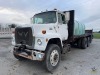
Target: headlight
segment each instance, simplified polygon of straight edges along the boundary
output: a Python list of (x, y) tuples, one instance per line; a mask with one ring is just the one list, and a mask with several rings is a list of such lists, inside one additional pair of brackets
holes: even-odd
[(37, 42), (40, 46), (42, 43), (41, 39), (38, 39)]

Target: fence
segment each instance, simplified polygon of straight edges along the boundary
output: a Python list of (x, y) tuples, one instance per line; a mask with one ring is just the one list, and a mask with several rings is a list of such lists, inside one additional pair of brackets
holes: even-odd
[(12, 30), (11, 28), (7, 27), (3, 28), (5, 27), (0, 27), (0, 38), (11, 38)]

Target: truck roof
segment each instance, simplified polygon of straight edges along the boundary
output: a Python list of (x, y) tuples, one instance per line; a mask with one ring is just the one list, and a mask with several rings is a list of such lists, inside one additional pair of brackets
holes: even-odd
[(51, 11), (45, 10), (47, 11), (42, 11), (38, 13), (35, 14), (35, 15), (47, 12), (55, 12), (64, 13), (64, 11), (54, 10), (49, 10)]

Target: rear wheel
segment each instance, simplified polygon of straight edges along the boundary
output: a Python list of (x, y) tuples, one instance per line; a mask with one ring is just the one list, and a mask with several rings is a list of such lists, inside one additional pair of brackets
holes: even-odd
[(89, 39), (90, 44), (92, 42), (92, 38), (94, 37), (90, 36)]
[(88, 37), (87, 40), (87, 47), (91, 46), (90, 45), (90, 37)]
[(87, 47), (87, 38), (82, 38), (82, 42), (81, 47), (82, 49), (86, 49)]
[(56, 68), (57, 68), (57, 67), (59, 64), (61, 57), (61, 52), (59, 46), (54, 44), (52, 44), (48, 46), (45, 54), (46, 54), (45, 59), (45, 66), (48, 71), (51, 72)]
[(77, 43), (78, 48), (81, 48), (81, 39), (79, 39)]

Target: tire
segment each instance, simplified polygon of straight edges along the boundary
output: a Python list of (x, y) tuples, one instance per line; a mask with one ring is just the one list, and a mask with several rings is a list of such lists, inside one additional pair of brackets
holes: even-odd
[(46, 51), (45, 55), (46, 53), (45, 57), (44, 64), (47, 70), (47, 71), (52, 72), (53, 72), (54, 68), (55, 70), (59, 64), (59, 63), (61, 59), (61, 52), (59, 46), (55, 44), (52, 44), (48, 45), (48, 46), (46, 50)]
[(82, 38), (82, 42), (81, 47), (82, 49), (86, 49), (87, 47), (87, 38)]
[(90, 44), (92, 41), (92, 37), (90, 35), (89, 40)]
[(81, 39), (79, 39), (77, 43), (78, 48), (81, 48)]
[(14, 57), (20, 61), (27, 59), (23, 57), (17, 55), (13, 52)]
[(87, 47), (91, 46), (90, 45), (90, 38), (88, 36), (87, 41)]

